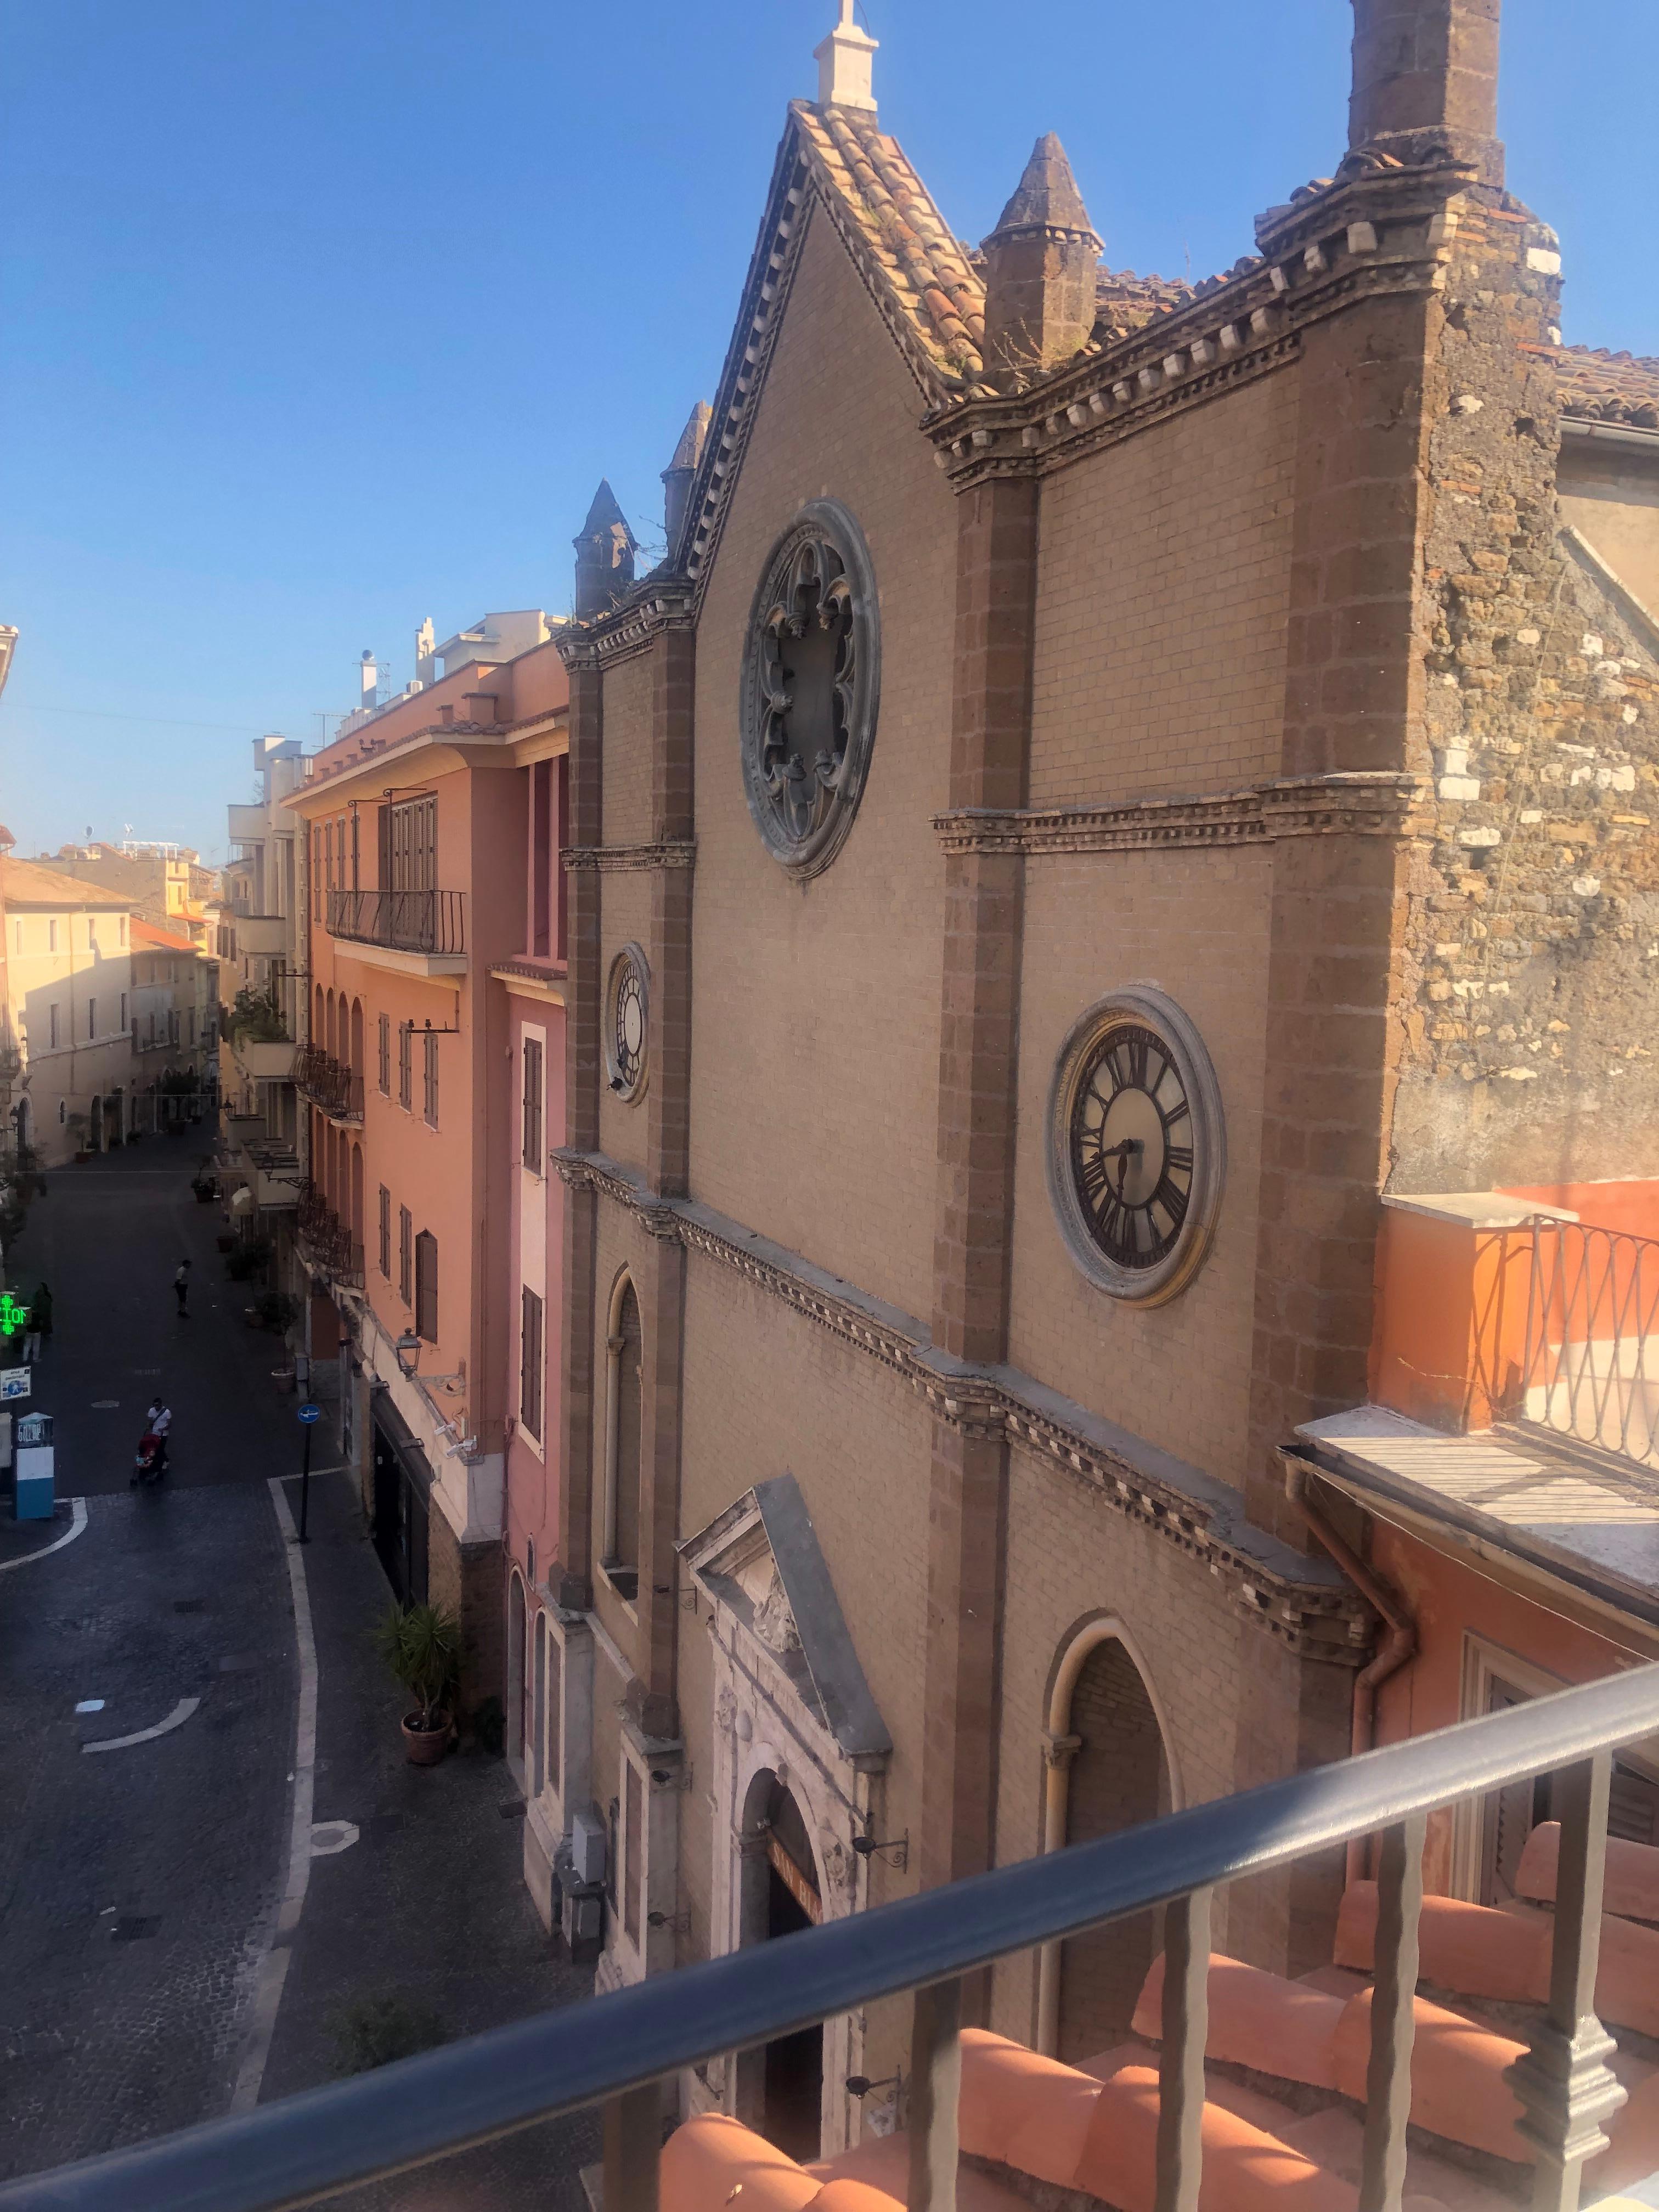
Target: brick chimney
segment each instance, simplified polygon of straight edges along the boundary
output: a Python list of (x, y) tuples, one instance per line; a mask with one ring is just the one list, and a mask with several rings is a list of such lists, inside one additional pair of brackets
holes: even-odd
[(691, 489), (712, 417), (712, 410), (707, 404), (699, 401), (691, 411), (669, 465), (660, 477), (665, 488), (665, 521), (668, 563), (674, 564)]
[(1103, 244), (1090, 222), (1059, 139), (1051, 132), (1038, 140), (1017, 189), (983, 246), (987, 265), (984, 360), (992, 379), (1009, 383), (1023, 374), (1054, 368), (1078, 353), (1088, 340), (1096, 315), (1096, 267)]
[(580, 532), (573, 542), (576, 552), (574, 612), (578, 619), (589, 618), (607, 612), (634, 581), (634, 556), (638, 546), (606, 480), (601, 480)]
[(1375, 144), (1411, 163), (1443, 152), (1477, 164), (1485, 182), (1501, 186), (1504, 171), (1503, 147), (1496, 134), (1500, 0), (1355, 0), (1349, 149)]

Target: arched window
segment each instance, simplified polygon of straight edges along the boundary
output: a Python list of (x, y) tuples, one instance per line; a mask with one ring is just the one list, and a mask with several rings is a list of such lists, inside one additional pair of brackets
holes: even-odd
[(337, 1041), (336, 1000), (334, 991), (331, 988), (325, 997), (325, 1024), (323, 1041), (325, 1051), (331, 1056), (337, 1058)]
[(324, 1043), (325, 1025), (325, 998), (322, 986), (319, 983), (314, 989), (314, 1012), (313, 1025), (312, 1043), (316, 1046), (320, 1046)]
[[(1071, 1637), (1057, 1664), (1049, 1697), (1043, 1844), (1045, 1851), (1096, 1838), (1157, 1819), (1179, 1803), (1179, 1788), (1168, 1759), (1160, 1715), (1127, 1632), (1117, 1620), (1103, 1615), (1084, 1623)], [(1139, 1993), (1156, 1952), (1155, 1916), (1145, 1911), (1042, 1949), (1039, 1967), (1038, 2048), (1073, 2063), (1097, 2056), (1127, 2037)]]
[(507, 1711), (506, 1740), (510, 1765), (522, 1779), (526, 1744), (526, 1711), (524, 1693), (526, 1652), (526, 1605), (524, 1583), (515, 1567), (509, 1577), (507, 1668)]
[(639, 1304), (630, 1277), (621, 1275), (612, 1296), (607, 1343), (607, 1418), (601, 1565), (618, 1594), (632, 1602), (638, 1588), (642, 1416), (642, 1336)]
[(361, 1000), (354, 998), (351, 1003), (349, 1027), (349, 1065), (353, 1073), (362, 1074), (364, 1049), (363, 1011)]

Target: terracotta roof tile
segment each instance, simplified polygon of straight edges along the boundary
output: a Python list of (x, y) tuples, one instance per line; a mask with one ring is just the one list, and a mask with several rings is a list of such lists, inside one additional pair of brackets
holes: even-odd
[(125, 911), (129, 904), (124, 894), (88, 880), (70, 877), (46, 866), (8, 855), (0, 858), (0, 900), (20, 904), (41, 905), (51, 903), (69, 907)]
[(1102, 264), (1097, 274), (1097, 314), (1094, 334), (1097, 343), (1107, 343), (1144, 328), (1154, 319), (1188, 304), (1194, 295), (1194, 286), (1154, 275), (1142, 277), (1130, 271), (1113, 271)]
[(954, 235), (896, 140), (883, 134), (871, 114), (836, 106), (819, 108), (799, 102), (794, 108), (802, 143), (823, 186), (848, 217), (866, 252), (871, 280), (887, 295), (887, 307), (914, 337), (933, 368), (952, 380), (981, 373), (984, 325), (984, 286), (968, 249)]
[(1574, 346), (1562, 348), (1558, 351), (1562, 412), (1572, 418), (1605, 422), (1659, 430), (1659, 359)]

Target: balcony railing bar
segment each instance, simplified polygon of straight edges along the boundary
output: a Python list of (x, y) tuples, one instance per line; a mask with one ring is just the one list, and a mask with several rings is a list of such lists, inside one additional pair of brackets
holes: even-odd
[(1523, 1382), (1523, 1409), (1528, 1419), (1575, 1441), (1610, 1449), (1650, 1468), (1659, 1468), (1659, 1241), (1588, 1224), (1537, 1217), (1532, 1221), (1533, 1243)]
[(293, 1079), (300, 1092), (334, 1121), (360, 1122), (363, 1120), (363, 1078), (319, 1046), (313, 1044), (301, 1048), (295, 1058)]
[[(1538, 2118), (1532, 2132), (1544, 2155), (1534, 2203), (1545, 2212), (1573, 2212), (1582, 2159), (1601, 2145), (1595, 2119), (1620, 2094), (1598, 2058), (1606, 2043), (1593, 2011), (1610, 1749), (1659, 1730), (1659, 1667), (1648, 1666), (1175, 1814), (1104, 1839), (1033, 1858), (791, 1936), (787, 1972), (773, 1945), (757, 1945), (239, 2116), (0, 2187), (1, 2212), (282, 2212), (593, 2104), (606, 2103), (607, 2212), (649, 2212), (656, 2199), (655, 2083), (695, 2063), (759, 2045), (886, 1997), (933, 1987), (1045, 1942), (1279, 1866), (1540, 1773), (1565, 1769), (1551, 2004), (1514, 2086)], [(1171, 2064), (1190, 2087), (1203, 2024), (1191, 1992), (1206, 1938), (1188, 1911), (1188, 2032)], [(1409, 1989), (1409, 1887), (1401, 1875), (1390, 1968), (1401, 1996)], [(1159, 2181), (1173, 2203), (1190, 2196), (1192, 2145), (1184, 2116), (1172, 2151), (1182, 2170)], [(931, 2212), (951, 2212), (938, 2106), (927, 2161), (937, 2185)], [(1407, 2032), (1396, 2015), (1389, 2039), (1396, 2070)]]
[(326, 927), (331, 937), (414, 952), (461, 955), (465, 951), (463, 893), (435, 890), (333, 890), (327, 892)]

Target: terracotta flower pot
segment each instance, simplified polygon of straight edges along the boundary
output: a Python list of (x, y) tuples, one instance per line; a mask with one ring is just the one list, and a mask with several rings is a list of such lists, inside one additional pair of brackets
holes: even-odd
[(420, 1728), (418, 1714), (405, 1714), (401, 1723), (407, 1759), (410, 1763), (420, 1765), (431, 1765), (439, 1763), (446, 1754), (451, 1740), (452, 1723), (450, 1716), (447, 1713), (439, 1715), (436, 1725), (429, 1729)]

